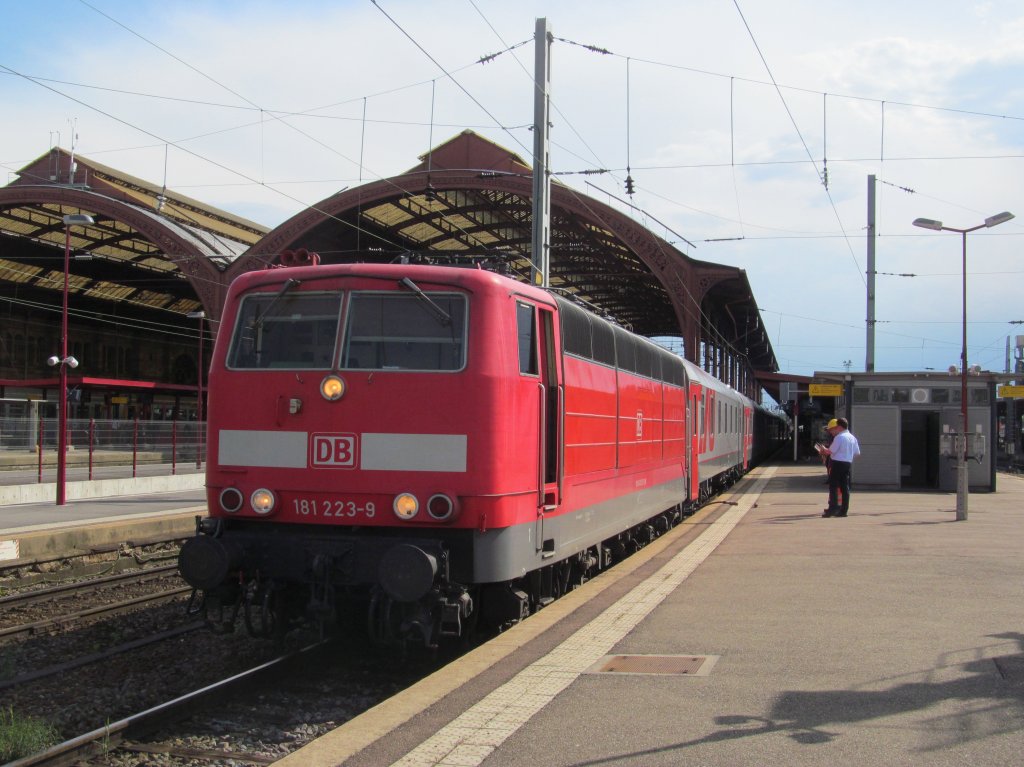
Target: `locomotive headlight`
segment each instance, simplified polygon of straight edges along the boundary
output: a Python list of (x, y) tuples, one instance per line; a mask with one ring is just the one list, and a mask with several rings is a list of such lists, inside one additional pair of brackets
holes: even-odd
[(276, 501), (275, 497), (272, 491), (261, 488), (253, 492), (250, 499), (251, 505), (254, 511), (259, 514), (264, 515), (268, 514), (273, 511)]
[(345, 392), (346, 386), (343, 380), (337, 375), (328, 375), (322, 381), (320, 385), (320, 391), (323, 397), (329, 401), (335, 401), (341, 398)]
[(410, 520), (416, 515), (419, 509), (419, 501), (412, 493), (401, 493), (394, 498), (393, 505), (394, 514), (403, 520)]
[(238, 489), (234, 487), (229, 487), (222, 490), (219, 497), (221, 508), (225, 511), (231, 513), (239, 511), (243, 507), (244, 497)]
[(431, 496), (427, 503), (427, 513), (434, 519), (438, 521), (444, 521), (450, 519), (456, 511), (456, 506), (454, 500), (449, 496), (442, 493)]

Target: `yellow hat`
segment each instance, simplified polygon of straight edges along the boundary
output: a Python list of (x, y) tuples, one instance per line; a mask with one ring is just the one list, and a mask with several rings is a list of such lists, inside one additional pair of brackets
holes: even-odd
[(834, 428), (839, 426), (838, 420), (834, 418), (828, 422), (828, 423), (826, 427), (828, 429)]

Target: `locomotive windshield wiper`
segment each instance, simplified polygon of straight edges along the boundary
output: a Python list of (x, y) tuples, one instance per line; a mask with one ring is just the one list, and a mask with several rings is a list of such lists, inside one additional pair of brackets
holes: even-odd
[(409, 278), (405, 277), (399, 281), (399, 285), (408, 289), (416, 294), (418, 298), (425, 302), (428, 306), (435, 314), (442, 325), (447, 326), (452, 325), (452, 318), (446, 311), (437, 304), (417, 285)]
[(288, 278), (284, 283), (280, 289), (274, 297), (260, 313), (256, 317), (253, 322), (253, 328), (257, 329), (261, 328), (272, 307), (291, 289), (300, 284), (299, 280), (292, 278)]

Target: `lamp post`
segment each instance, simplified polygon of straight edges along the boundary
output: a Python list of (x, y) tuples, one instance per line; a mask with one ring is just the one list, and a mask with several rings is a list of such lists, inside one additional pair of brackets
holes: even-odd
[(198, 441), (197, 448), (196, 468), (201, 469), (205, 442), (205, 429), (203, 425), (203, 385), (204, 349), (204, 329), (205, 311), (188, 312), (186, 316), (191, 319), (198, 319), (199, 338), (197, 374), (198, 378), (197, 392), (198, 396), (197, 403), (197, 437)]
[(81, 226), (94, 224), (93, 217), (83, 214), (69, 214), (62, 217), (65, 233), (64, 271), (61, 332), (61, 346), (60, 357), (52, 356), (47, 361), (50, 366), (59, 365), (58, 440), (57, 474), (56, 483), (56, 505), (65, 505), (66, 499), (67, 408), (67, 367), (76, 368), (79, 363), (73, 356), (68, 355), (68, 308), (70, 245), (70, 227), (76, 225)]
[(956, 518), (959, 522), (968, 518), (968, 482), (967, 461), (968, 439), (968, 407), (967, 384), (968, 369), (967, 354), (967, 301), (966, 254), (967, 234), (983, 228), (990, 228), (1013, 219), (1014, 215), (1008, 212), (1003, 212), (987, 218), (982, 224), (967, 228), (956, 228), (943, 225), (941, 221), (923, 218), (918, 218), (913, 221), (914, 226), (937, 231), (950, 231), (960, 233), (962, 237), (962, 338), (961, 361), (961, 433), (957, 453), (957, 497)]

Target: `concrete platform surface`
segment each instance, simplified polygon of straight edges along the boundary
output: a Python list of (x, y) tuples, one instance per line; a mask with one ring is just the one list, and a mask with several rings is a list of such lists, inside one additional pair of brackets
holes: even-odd
[[(819, 465), (786, 465), (757, 468), (729, 494), (612, 572), (599, 577), (502, 636), (278, 763), (282, 765), (554, 767), (660, 765), (1017, 765), (1024, 756), (1024, 479), (999, 475), (997, 492), (971, 495), (968, 520), (956, 522), (954, 494), (895, 492), (855, 492), (849, 519), (821, 519), (826, 494)], [(694, 657), (697, 673), (629, 673), (602, 670), (613, 655)], [(666, 671), (672, 658), (644, 657), (647, 670)], [(612, 664), (629, 669), (630, 659)]]
[(64, 506), (57, 506), (51, 501), (0, 506), (0, 564), (10, 566), (21, 562), (80, 554), (121, 542), (142, 541), (166, 537), (191, 535), (195, 530), (194, 517), (206, 512), (204, 487), (163, 492), (149, 492), (133, 495), (69, 501)]
[[(133, 478), (131, 467), (117, 466), (97, 467), (93, 473), (93, 479), (88, 479), (88, 469), (79, 467), (66, 473), (65, 499), (69, 501), (94, 498), (107, 498), (115, 496), (138, 496), (150, 493), (160, 493), (200, 489), (205, 486), (205, 472), (194, 469), (194, 464), (172, 474), (169, 464), (140, 467)], [(56, 499), (56, 486), (55, 471), (44, 473), (44, 481), (40, 483), (26, 472), (0, 472), (0, 507), (22, 504), (47, 503), (54, 504)]]

